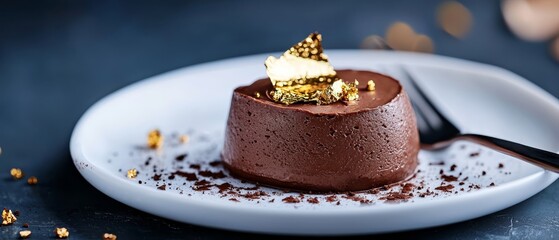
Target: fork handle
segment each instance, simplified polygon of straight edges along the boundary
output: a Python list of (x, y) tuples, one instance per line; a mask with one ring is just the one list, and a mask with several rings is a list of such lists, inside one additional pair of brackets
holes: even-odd
[(488, 136), (473, 134), (462, 134), (457, 136), (450, 141), (437, 146), (431, 146), (437, 148), (444, 147), (443, 145), (447, 146), (451, 143), (457, 140), (465, 140), (477, 143), (497, 151), (517, 158), (554, 172), (559, 173), (559, 154), (535, 148), (505, 140)]

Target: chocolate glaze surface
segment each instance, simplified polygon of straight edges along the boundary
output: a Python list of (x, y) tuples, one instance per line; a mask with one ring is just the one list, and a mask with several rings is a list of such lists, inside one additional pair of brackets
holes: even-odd
[[(351, 191), (368, 189), (400, 181), (412, 175), (417, 165), (417, 156), (419, 149), (419, 141), (414, 114), (407, 96), (399, 83), (391, 77), (368, 71), (340, 70), (338, 76), (348, 82), (355, 79), (359, 81), (359, 100), (348, 103), (339, 102), (329, 105), (317, 105), (313, 103), (306, 103), (287, 105), (276, 103), (266, 97), (266, 92), (273, 89), (269, 79), (261, 79), (248, 86), (240, 87), (234, 90), (227, 126), (224, 149), (222, 155), (225, 166), (236, 176), (261, 183), (278, 187), (312, 191)], [(367, 81), (372, 79), (376, 83), (376, 91), (366, 91)], [(261, 98), (255, 98), (255, 92), (260, 92)]]

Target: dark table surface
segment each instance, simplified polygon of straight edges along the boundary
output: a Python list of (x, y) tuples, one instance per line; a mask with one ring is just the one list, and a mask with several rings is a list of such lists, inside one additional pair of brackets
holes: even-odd
[[(559, 93), (559, 66), (549, 54), (549, 44), (524, 42), (513, 36), (503, 22), (498, 1), (463, 1), (473, 14), (475, 24), (469, 35), (460, 41), (442, 32), (436, 25), (435, 12), (439, 1), (284, 1), (273, 2), (251, 1), (207, 1), (201, 2), (179, 1), (91, 1), (87, 2), (65, 1), (19, 1), (0, 2), (0, 146), (3, 150), (0, 160), (0, 206), (20, 211), (21, 215), (16, 225), (0, 227), (0, 239), (15, 239), (24, 222), (30, 223), (34, 239), (52, 238), (54, 226), (65, 226), (70, 230), (72, 239), (99, 239), (104, 232), (116, 233), (120, 239), (191, 238), (259, 238), (263, 236), (200, 227), (167, 220), (138, 211), (109, 198), (94, 188), (82, 178), (74, 167), (69, 154), (68, 143), (73, 126), (88, 107), (105, 95), (136, 81), (184, 66), (226, 58), (285, 49), (287, 45), (298, 41), (312, 31), (319, 30), (325, 37), (325, 48), (358, 48), (363, 38), (371, 34), (383, 35), (388, 25), (398, 20), (410, 23), (416, 31), (431, 36), (435, 43), (436, 53), (500, 66), (519, 74), (557, 97)], [(395, 237), (453, 239), (546, 239), (559, 238), (559, 183), (555, 183), (537, 195), (515, 206), (478, 219), (441, 227), (379, 236), (374, 238)], [(30, 187), (23, 181), (13, 181), (8, 173), (11, 167), (20, 167), (29, 175), (38, 176), (40, 184)]]

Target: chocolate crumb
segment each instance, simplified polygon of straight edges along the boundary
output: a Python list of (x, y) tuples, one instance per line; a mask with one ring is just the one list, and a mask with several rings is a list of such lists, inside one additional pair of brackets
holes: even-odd
[(465, 184), (462, 180), (459, 184), (461, 186)]
[(441, 169), (439, 172), (439, 174), (443, 174), (445, 172)]
[(209, 163), (209, 165), (215, 167), (220, 165), (223, 163), (219, 160), (215, 160), (217, 161), (213, 161)]
[(339, 200), (336, 204), (336, 205), (340, 205), (340, 201)]
[(299, 203), (300, 201), (299, 199), (292, 196), (288, 196), (288, 197), (282, 199), (283, 202), (288, 203)]
[(219, 188), (219, 193), (222, 193), (231, 189), (232, 185), (228, 183), (222, 183), (224, 184), (217, 185), (218, 190)]
[(327, 202), (333, 202), (337, 201), (337, 196), (335, 195), (329, 195), (331, 196), (327, 196), (326, 199)]
[(437, 187), (434, 189), (446, 192), (451, 192), (451, 190), (455, 187), (452, 185), (441, 185)]
[(307, 201), (308, 202), (312, 204), (318, 204), (319, 202), (318, 198), (316, 197), (312, 197), (314, 198), (308, 198)]
[(180, 171), (177, 171), (172, 174), (178, 175), (178, 176), (186, 178), (187, 181), (197, 181), (198, 179), (198, 178), (195, 173), (192, 173)]
[(204, 171), (199, 171), (198, 174), (204, 177), (210, 177), (216, 179), (223, 178), (227, 177), (226, 176), (223, 171), (216, 172), (208, 171), (210, 170), (206, 170)]
[(355, 195), (354, 193), (353, 195), (345, 194), (347, 195), (342, 197), (356, 202), (365, 203), (370, 203), (371, 201), (363, 197)]
[(144, 164), (146, 165), (144, 166), (148, 166), (150, 163), (152, 159), (152, 157), (148, 157)]
[(452, 166), (451, 164), (450, 171), (455, 171), (455, 170), (457, 167), (457, 165), (453, 164)]
[(504, 168), (504, 164), (503, 163), (499, 163), (498, 166), (499, 170), (500, 169)]
[(178, 161), (182, 161), (189, 155), (186, 153), (184, 154), (182, 154), (175, 157), (175, 160)]
[(202, 181), (197, 181), (193, 184), (197, 186), (203, 185), (207, 185), (211, 183), (210, 182), (206, 180), (200, 180)]
[(485, 176), (486, 175), (486, 171), (482, 171), (482, 176)]
[(269, 201), (268, 202), (272, 203), (276, 200), (274, 199), (272, 199)]
[(457, 177), (450, 175), (441, 175), (441, 177), (444, 181), (449, 182), (457, 181), (458, 179)]
[(381, 200), (386, 200), (387, 202), (396, 201), (404, 201), (412, 197), (414, 195), (410, 193), (410, 194), (395, 192), (389, 192), (388, 194), (383, 197), (379, 198)]
[(401, 192), (404, 193), (409, 193), (413, 191), (416, 187), (414, 184), (410, 183), (407, 183), (403, 185), (402, 188)]
[(368, 191), (368, 193), (373, 194), (377, 194), (381, 191), (377, 188), (373, 189), (372, 189)]
[(430, 162), (429, 165), (440, 165), (441, 166), (445, 164), (444, 161), (439, 161), (441, 162)]
[(165, 184), (158, 187), (157, 188), (157, 189), (165, 191), (166, 189), (166, 185)]
[(161, 180), (161, 174), (154, 174), (152, 177), (153, 180), (157, 181)]
[(491, 183), (490, 183), (489, 187), (491, 187), (495, 186), (495, 183), (493, 182)]
[(239, 200), (235, 198), (229, 198), (229, 201), (238, 202), (239, 202)]
[(241, 196), (248, 199), (259, 199), (259, 198), (264, 196), (268, 196), (268, 194), (263, 191), (258, 191), (254, 192), (250, 192), (242, 195), (239, 196)]
[(199, 170), (201, 167), (199, 164), (190, 164), (190, 166), (189, 167), (193, 169)]
[(468, 155), (471, 157), (476, 157), (480, 155), (480, 153), (478, 152), (473, 152)]

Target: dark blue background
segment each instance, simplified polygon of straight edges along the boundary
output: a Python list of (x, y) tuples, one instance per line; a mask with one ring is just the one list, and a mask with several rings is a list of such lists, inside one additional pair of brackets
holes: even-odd
[[(74, 168), (68, 151), (68, 142), (73, 126), (86, 108), (107, 94), (129, 84), (160, 73), (198, 63), (251, 54), (282, 50), (314, 30), (323, 33), (325, 48), (358, 48), (363, 38), (371, 34), (383, 35), (388, 25), (397, 20), (408, 22), (417, 32), (433, 37), (437, 54), (473, 60), (503, 67), (523, 76), (557, 97), (559, 93), (559, 65), (549, 55), (549, 43), (529, 43), (518, 39), (509, 32), (502, 19), (499, 1), (461, 1), (473, 12), (474, 22), (472, 32), (460, 41), (442, 32), (436, 25), (435, 12), (440, 1), (281, 1), (276, 2), (252, 1), (86, 1), (15, 1), (0, 2), (0, 144), (4, 152), (0, 157), (0, 206), (22, 211), (18, 224), (0, 228), (0, 239), (15, 239), (22, 223), (29, 222), (35, 238), (52, 237), (55, 225), (68, 227), (73, 238), (98, 239), (105, 232), (114, 232), (120, 239), (181, 238), (205, 239), (217, 237), (244, 238), (261, 238), (261, 236), (198, 227), (166, 220), (137, 211), (107, 197), (88, 184)], [(556, 183), (531, 199), (513, 207), (485, 217), (449, 226), (375, 237), (440, 238), (489, 238), (493, 237), (545, 239), (559, 236), (559, 184)], [(20, 167), (29, 175), (37, 175), (40, 181), (39, 185), (30, 188), (24, 181), (13, 182), (9, 176), (10, 167)]]

